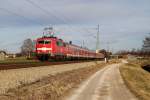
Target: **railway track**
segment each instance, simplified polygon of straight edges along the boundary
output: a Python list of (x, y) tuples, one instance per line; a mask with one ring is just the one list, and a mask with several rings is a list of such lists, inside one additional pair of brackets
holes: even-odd
[(28, 63), (30, 62), (26, 63), (22, 62), (23, 63), (1, 63), (0, 66), (0, 70), (16, 69), (25, 68), (33, 67), (46, 66), (55, 65), (66, 64), (75, 63), (86, 62), (90, 62), (88, 61), (56, 61), (58, 62), (54, 61), (52, 62), (36, 62)]

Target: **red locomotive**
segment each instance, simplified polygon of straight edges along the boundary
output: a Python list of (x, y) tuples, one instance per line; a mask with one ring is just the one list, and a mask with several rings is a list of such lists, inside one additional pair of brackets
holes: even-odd
[(49, 36), (44, 36), (40, 38), (39, 37), (36, 41), (36, 50), (35, 50), (37, 58), (42, 61), (52, 59), (100, 59), (104, 58), (104, 55), (101, 53), (95, 53), (95, 52), (90, 50), (86, 48), (81, 47), (73, 44), (71, 42), (69, 43), (64, 42), (63, 40), (53, 36), (53, 35)]

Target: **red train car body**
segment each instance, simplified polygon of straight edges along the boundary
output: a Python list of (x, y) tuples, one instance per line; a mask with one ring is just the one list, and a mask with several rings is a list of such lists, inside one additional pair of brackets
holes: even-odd
[(65, 43), (63, 40), (56, 37), (51, 36), (49, 37), (42, 37), (37, 39), (36, 42), (36, 50), (35, 50), (37, 58), (40, 60), (57, 59), (100, 59), (104, 58), (104, 54), (100, 53), (95, 53), (95, 52), (90, 50), (86, 48), (83, 48), (79, 46), (75, 45), (71, 43)]

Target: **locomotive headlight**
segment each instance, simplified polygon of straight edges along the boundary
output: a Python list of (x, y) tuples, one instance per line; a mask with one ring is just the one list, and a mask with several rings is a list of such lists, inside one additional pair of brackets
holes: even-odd
[(44, 51), (48, 50), (52, 50), (52, 48), (43, 47), (41, 48), (37, 48), (37, 50), (41, 50)]

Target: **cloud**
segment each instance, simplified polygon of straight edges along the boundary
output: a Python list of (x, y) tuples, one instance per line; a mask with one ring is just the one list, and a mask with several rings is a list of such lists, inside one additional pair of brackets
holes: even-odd
[[(94, 36), (96, 36), (96, 31), (95, 29), (97, 24), (100, 24), (100, 40), (102, 48), (107, 48), (107, 42), (111, 42), (111, 47), (117, 50), (124, 48), (128, 49), (135, 48), (140, 48), (142, 41), (146, 34), (150, 32), (150, 11), (149, 0), (133, 0), (135, 1), (127, 0), (70, 0), (30, 0), (32, 1), (46, 11), (44, 11), (30, 3), (26, 0), (11, 0), (1, 0), (0, 3), (0, 40), (7, 44), (7, 38), (14, 43), (16, 39), (20, 38), (18, 41), (20, 42), (29, 37), (33, 39), (41, 35), (43, 28), (46, 26), (52, 25), (55, 26), (57, 31), (60, 31), (56, 34), (67, 41), (71, 40), (80, 45), (81, 45), (84, 39), (86, 45), (90, 48), (95, 48), (94, 44), (96, 40), (95, 40)], [(30, 35), (34, 32), (34, 36)], [(6, 37), (10, 35), (13, 37)], [(8, 45), (6, 48), (10, 48)], [(18, 46), (20, 44), (17, 44), (17, 48)], [(1, 49), (3, 47), (0, 45)], [(12, 51), (15, 51), (16, 47), (15, 49)]]

